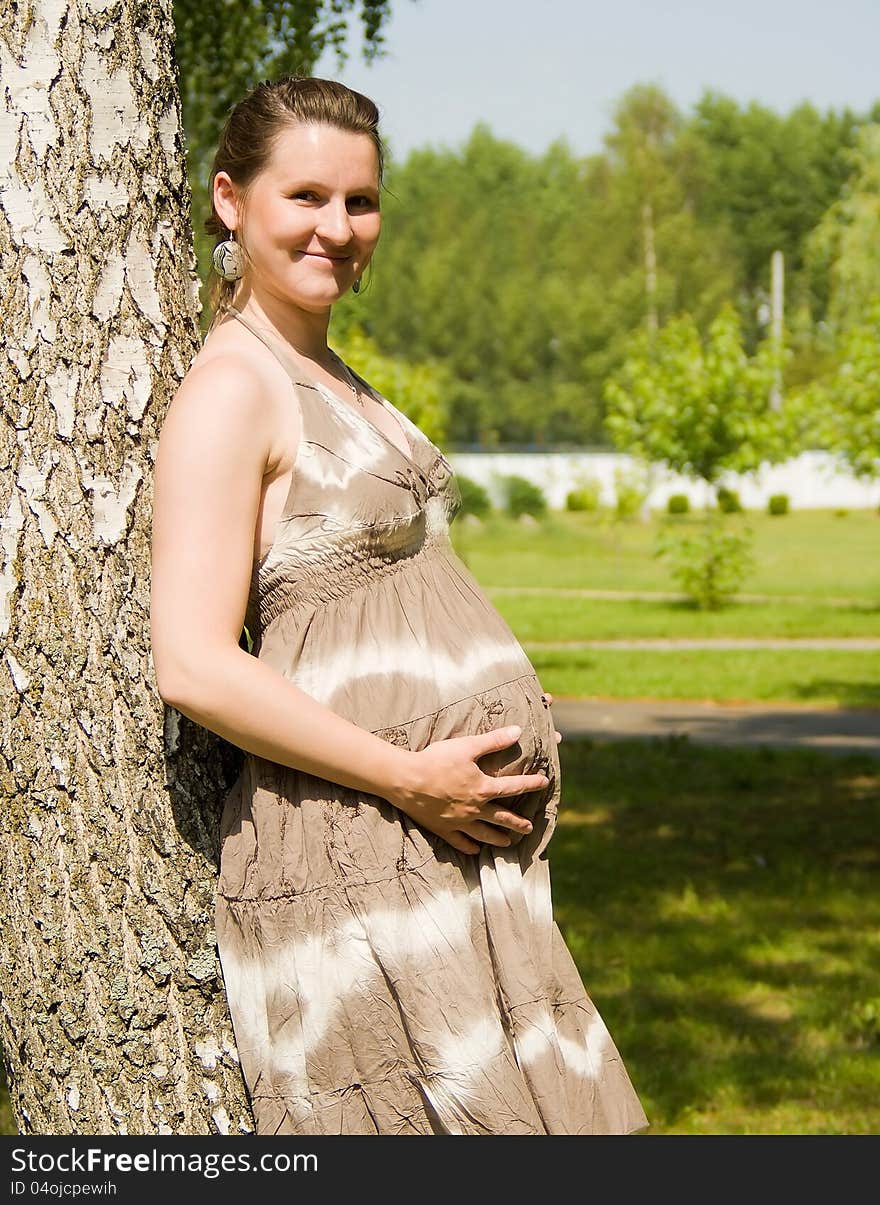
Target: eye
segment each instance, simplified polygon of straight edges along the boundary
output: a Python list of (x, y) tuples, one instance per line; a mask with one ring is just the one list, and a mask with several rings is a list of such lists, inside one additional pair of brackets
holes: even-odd
[(349, 206), (356, 209), (362, 209), (364, 210), (378, 208), (378, 203), (371, 197), (364, 195), (359, 195), (349, 199)]
[(301, 190), (291, 195), (293, 199), (297, 199), (312, 200), (317, 199), (317, 194), (311, 190)]

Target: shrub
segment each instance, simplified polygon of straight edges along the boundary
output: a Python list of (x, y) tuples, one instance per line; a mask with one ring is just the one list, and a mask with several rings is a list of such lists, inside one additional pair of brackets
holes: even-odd
[(688, 495), (683, 493), (677, 493), (669, 496), (667, 500), (667, 512), (672, 515), (685, 514), (690, 513), (690, 500)]
[(648, 491), (642, 476), (630, 473), (625, 470), (617, 469), (614, 475), (616, 501), (615, 506), (616, 516), (621, 519), (628, 519), (636, 516), (640, 511), (647, 497)]
[(789, 496), (786, 494), (776, 494), (769, 497), (768, 502), (768, 513), (771, 515), (786, 515), (789, 511)]
[(571, 511), (583, 511), (594, 512), (599, 509), (601, 502), (601, 484), (596, 478), (583, 478), (577, 487), (566, 494), (566, 508)]
[(470, 478), (461, 474), (456, 474), (456, 480), (459, 487), (461, 499), (460, 516), (468, 514), (484, 517), (491, 511), (491, 502), (488, 492), (482, 485)]
[(702, 610), (718, 610), (736, 592), (741, 582), (754, 565), (750, 547), (752, 535), (751, 531), (734, 532), (724, 527), (725, 520), (716, 512), (708, 511), (699, 531), (684, 535), (680, 529), (673, 531), (671, 525), (661, 532), (655, 555), (667, 560), (673, 577), (688, 597)]
[(503, 478), (502, 482), (505, 501), (505, 509), (512, 517), (517, 518), (523, 514), (529, 514), (535, 517), (541, 517), (546, 513), (547, 507), (546, 499), (541, 489), (536, 485), (527, 479), (517, 475), (510, 475)]
[(719, 510), (726, 514), (742, 512), (743, 508), (741, 502), (740, 497), (738, 492), (723, 486), (717, 488), (717, 503)]

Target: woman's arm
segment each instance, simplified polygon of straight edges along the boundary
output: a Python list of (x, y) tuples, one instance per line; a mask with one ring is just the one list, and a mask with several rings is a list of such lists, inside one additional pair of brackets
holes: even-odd
[(438, 742), (430, 759), (393, 745), (337, 715), (269, 666), (239, 647), (250, 583), (263, 477), (278, 465), (277, 432), (284, 426), (263, 378), (237, 358), (218, 356), (190, 370), (170, 406), (160, 437), (154, 476), (151, 606), (152, 655), (158, 690), (164, 700), (190, 718), (249, 753), (388, 800), (465, 852), (475, 852), (474, 838), (505, 846), (510, 840), (501, 828), (529, 832), (528, 822), (493, 798), (538, 789), (548, 781), (540, 775), (494, 777), (482, 774), (474, 758), (513, 742), (508, 730)]

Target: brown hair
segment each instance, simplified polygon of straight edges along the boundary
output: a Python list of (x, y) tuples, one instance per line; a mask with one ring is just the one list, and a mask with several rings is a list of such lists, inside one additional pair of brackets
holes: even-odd
[[(377, 151), (380, 187), (384, 169), (384, 148), (378, 129), (379, 112), (375, 103), (364, 95), (336, 81), (313, 77), (285, 76), (273, 81), (264, 81), (254, 87), (232, 109), (222, 130), (210, 173), (211, 214), (204, 222), (205, 233), (216, 235), (215, 246), (229, 237), (230, 233), (217, 214), (213, 202), (213, 183), (217, 172), (225, 170), (244, 198), (256, 178), (268, 165), (277, 137), (293, 123), (328, 125), (341, 130), (369, 135)], [(231, 303), (238, 282), (224, 280), (213, 272), (209, 300), (212, 326)]]

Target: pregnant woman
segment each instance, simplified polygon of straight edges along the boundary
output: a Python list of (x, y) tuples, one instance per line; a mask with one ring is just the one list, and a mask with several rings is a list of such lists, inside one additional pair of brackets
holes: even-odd
[(327, 333), (332, 304), (359, 283), (379, 238), (382, 149), (374, 103), (334, 81), (286, 77), (258, 85), (229, 114), (213, 164), (213, 212), (206, 228), (218, 236), (213, 326), (169, 408), (160, 439), (155, 474), (151, 621), (156, 682), (166, 702), (246, 751), (242, 772), (223, 803), (216, 923), (219, 953), (241, 1066), (259, 1134), (579, 1134), (631, 1132), (648, 1124), (623, 1065), (553, 920), (547, 858), (560, 791), (557, 735), (533, 668), (512, 633), (452, 549), (447, 528), (460, 502), (450, 464), (423, 432), (328, 348)]

